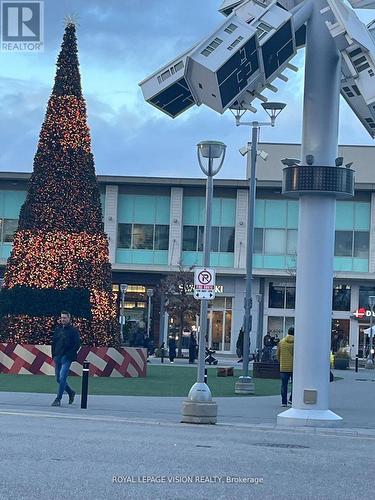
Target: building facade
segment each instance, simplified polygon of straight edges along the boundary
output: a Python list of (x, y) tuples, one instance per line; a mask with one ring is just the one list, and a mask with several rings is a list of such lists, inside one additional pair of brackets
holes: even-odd
[[(109, 241), (110, 258), (113, 270), (113, 290), (117, 294), (120, 307), (120, 284), (128, 284), (125, 299), (126, 328), (136, 329), (142, 322), (147, 323), (150, 301), (150, 332), (156, 346), (167, 341), (175, 319), (165, 314), (163, 297), (157, 292), (149, 301), (147, 290), (157, 291), (160, 281), (169, 274), (178, 272), (180, 268), (191, 269), (202, 264), (205, 209), (205, 179), (99, 176), (104, 224)], [(298, 157), (299, 146), (290, 144), (260, 144), (269, 155), (267, 164), (258, 164), (258, 177), (255, 222), (252, 350), (262, 346), (262, 339), (267, 332), (283, 337), (294, 322), (298, 221), (298, 200), (281, 196), (282, 157)], [(362, 354), (364, 335), (363, 330), (369, 326), (371, 313), (368, 304), (368, 297), (375, 294), (375, 154), (375, 148), (364, 146), (341, 146), (340, 151), (346, 163), (353, 162), (356, 173), (356, 187), (354, 199), (337, 200), (334, 267), (335, 271), (332, 304), (332, 347), (334, 351), (341, 345), (349, 345), (353, 356)], [(235, 353), (238, 334), (243, 322), (244, 308), (248, 189), (246, 180), (215, 179), (212, 228), (211, 264), (217, 271), (216, 297), (209, 305), (208, 343), (219, 353)], [(0, 269), (1, 276), (12, 247), (12, 238), (17, 227), (19, 211), (25, 199), (29, 173), (0, 173), (0, 218), (1, 222)], [(186, 325), (183, 345), (187, 348), (189, 331), (197, 329), (198, 319)], [(306, 321), (314, 321), (314, 310)]]

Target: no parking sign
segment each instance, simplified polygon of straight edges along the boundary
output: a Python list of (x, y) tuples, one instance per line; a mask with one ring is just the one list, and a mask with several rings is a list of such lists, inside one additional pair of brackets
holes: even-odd
[(198, 299), (212, 300), (215, 296), (215, 288), (216, 276), (215, 269), (211, 268), (196, 268), (194, 274), (194, 298)]

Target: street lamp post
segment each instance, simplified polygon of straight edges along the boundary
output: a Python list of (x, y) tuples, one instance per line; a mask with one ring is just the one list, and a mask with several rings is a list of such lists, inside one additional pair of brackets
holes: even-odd
[(256, 197), (256, 162), (258, 153), (257, 149), (259, 133), (259, 129), (264, 126), (270, 126), (274, 127), (276, 118), (286, 105), (285, 103), (271, 102), (262, 103), (263, 108), (267, 113), (272, 121), (268, 122), (260, 122), (256, 121), (248, 122), (242, 122), (241, 118), (246, 110), (240, 109), (232, 111), (236, 119), (236, 126), (247, 125), (252, 127), (251, 144), (249, 141), (246, 148), (240, 150), (241, 154), (247, 155), (247, 174), (249, 183), (247, 230), (246, 269), (246, 288), (244, 308), (245, 309), (244, 324), (243, 361), (243, 374), (239, 378), (235, 385), (235, 393), (244, 394), (254, 393), (254, 385), (249, 374), (250, 333), (252, 329), (252, 317), (251, 313), (252, 305), (252, 285), (253, 263), (254, 235), (254, 220)]
[[(208, 386), (204, 381), (205, 355), (205, 345), (207, 329), (208, 305), (208, 299), (201, 299), (200, 312), (200, 321), (198, 351), (198, 358), (197, 381), (191, 388), (189, 392), (187, 401), (184, 401), (182, 412), (182, 422), (195, 423), (216, 423), (217, 409), (217, 404), (213, 402), (210, 390)], [(226, 147), (224, 143), (216, 141), (203, 141), (197, 145), (197, 152), (200, 168), (207, 177), (206, 192), (206, 207), (204, 236), (203, 259), (203, 267), (209, 267), (210, 263), (211, 239), (212, 213), (213, 191), (213, 178), (220, 170), (224, 162)], [(203, 159), (208, 159), (208, 167), (203, 164)], [(215, 167), (214, 163), (215, 159), (219, 161)]]
[(366, 368), (371, 369), (375, 368), (374, 367), (374, 363), (372, 354), (373, 346), (373, 311), (375, 303), (375, 296), (369, 296), (369, 304), (371, 312), (370, 321), (370, 328), (369, 347), (369, 351), (366, 362)]
[(154, 290), (150, 288), (151, 289), (147, 289), (148, 302), (148, 306), (147, 325), (147, 338), (148, 340), (150, 336), (151, 310), (151, 300), (153, 296), (154, 292)]
[(120, 327), (121, 337), (121, 341), (124, 342), (124, 325), (125, 319), (124, 310), (124, 306), (125, 296), (128, 286), (127, 284), (120, 284), (121, 299), (120, 310), (120, 318), (121, 322)]

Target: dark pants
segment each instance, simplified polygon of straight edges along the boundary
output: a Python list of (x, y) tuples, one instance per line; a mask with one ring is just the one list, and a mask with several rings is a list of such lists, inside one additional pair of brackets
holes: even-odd
[(68, 384), (67, 379), (71, 363), (71, 361), (65, 356), (57, 356), (54, 357), (56, 380), (59, 385), (57, 396), (57, 399), (61, 400), (62, 396), (65, 390), (71, 396), (74, 392)]
[[(282, 404), (287, 404), (288, 382), (290, 378), (292, 384), (293, 374), (292, 372), (280, 372), (281, 384), (281, 390)], [(290, 403), (292, 400), (292, 391), (289, 398)]]

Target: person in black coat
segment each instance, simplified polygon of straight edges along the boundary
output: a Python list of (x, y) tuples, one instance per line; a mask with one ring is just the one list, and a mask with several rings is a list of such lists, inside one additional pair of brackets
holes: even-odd
[(197, 347), (197, 342), (195, 337), (194, 332), (191, 332), (189, 342), (189, 363), (192, 364), (194, 363), (196, 357)]
[(176, 356), (176, 340), (174, 336), (169, 338), (169, 358), (171, 363), (173, 363)]
[(63, 393), (67, 391), (69, 398), (69, 404), (72, 404), (74, 400), (75, 394), (74, 390), (67, 384), (67, 379), (71, 363), (77, 358), (77, 353), (80, 346), (80, 339), (79, 332), (72, 326), (70, 313), (66, 311), (62, 311), (60, 317), (60, 323), (54, 331), (52, 341), (52, 356), (55, 366), (56, 380), (59, 385), (57, 396), (51, 406), (60, 406)]
[(241, 362), (243, 357), (243, 353), (244, 337), (244, 330), (241, 326), (236, 344), (236, 353), (239, 359), (238, 362)]

